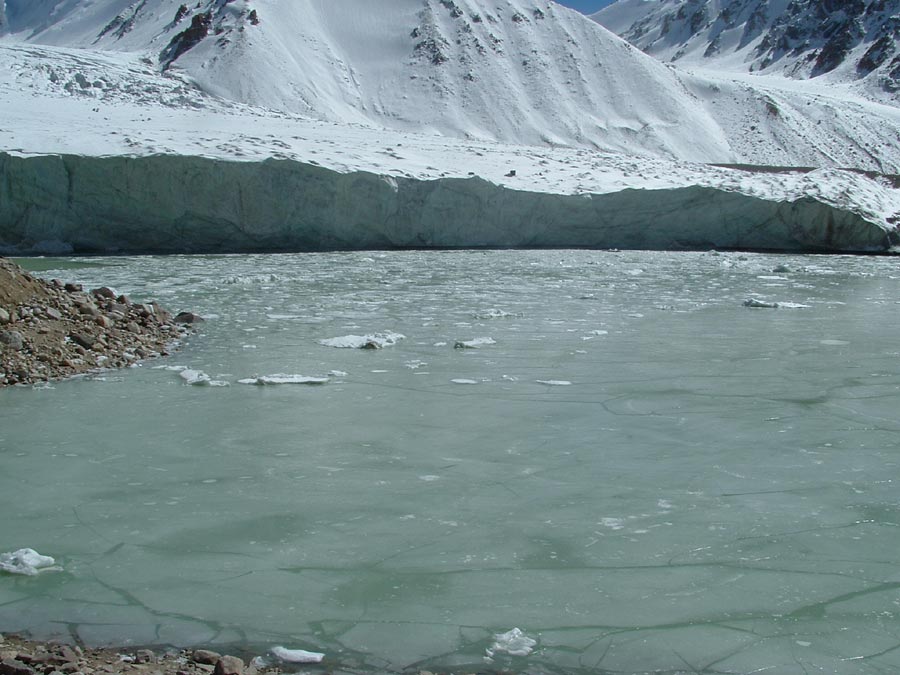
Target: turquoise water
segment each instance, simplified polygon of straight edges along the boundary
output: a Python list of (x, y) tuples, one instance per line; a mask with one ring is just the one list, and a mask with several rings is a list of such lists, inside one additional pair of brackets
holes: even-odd
[[(32, 577), (0, 575), (0, 630), (76, 638), (90, 644), (225, 645), (259, 654), (276, 644), (326, 653), (321, 671), (488, 670), (575, 673), (888, 673), (900, 670), (900, 367), (900, 278), (895, 259), (696, 253), (552, 251), (479, 251), (39, 260), (38, 273), (159, 300), (174, 311), (192, 310), (209, 318), (175, 355), (134, 368), (41, 387), (0, 390), (0, 552), (29, 547), (56, 558), (63, 570)], [(340, 349), (320, 344), (330, 338), (378, 333), (405, 335), (381, 350)], [(537, 642), (528, 655), (511, 655), (495, 647), (495, 636), (515, 627)], [(238, 381), (279, 374), (326, 378), (325, 384), (250, 386)], [(190, 386), (178, 370), (202, 371), (221, 386)], [(750, 297), (783, 304), (776, 310), (744, 307)], [(454, 349), (455, 342), (481, 339), (478, 349)]]

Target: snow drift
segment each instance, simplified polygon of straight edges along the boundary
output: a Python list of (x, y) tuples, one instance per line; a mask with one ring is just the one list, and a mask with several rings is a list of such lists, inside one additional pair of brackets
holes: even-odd
[(896, 232), (874, 218), (807, 196), (781, 201), (703, 185), (654, 190), (629, 189), (603, 194), (554, 194), (508, 189), (477, 177), (421, 180), (358, 171), (345, 173), (292, 160), (241, 162), (187, 156), (93, 157), (70, 155), (18, 156), (0, 152), (0, 249), (7, 253), (86, 252), (223, 252), (452, 247), (604, 247), (666, 249), (711, 247), (791, 250), (884, 251), (897, 243)]

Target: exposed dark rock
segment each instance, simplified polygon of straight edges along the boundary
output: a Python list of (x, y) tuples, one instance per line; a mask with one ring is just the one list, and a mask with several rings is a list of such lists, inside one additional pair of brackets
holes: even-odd
[(183, 54), (193, 48), (209, 34), (212, 27), (212, 11), (207, 11), (193, 16), (189, 27), (174, 37), (160, 55), (160, 63), (163, 71), (168, 69), (171, 64)]

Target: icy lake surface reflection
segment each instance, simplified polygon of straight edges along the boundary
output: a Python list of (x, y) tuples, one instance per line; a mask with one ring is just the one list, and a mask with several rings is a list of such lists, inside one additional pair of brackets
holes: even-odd
[[(29, 547), (56, 558), (65, 569), (34, 577), (0, 576), (0, 629), (76, 637), (92, 644), (242, 645), (257, 653), (275, 645), (325, 652), (324, 671), (487, 670), (578, 673), (892, 673), (900, 670), (900, 342), (900, 281), (896, 259), (634, 252), (508, 251), (90, 259), (29, 261), (42, 273), (201, 313), (209, 319), (177, 355), (136, 368), (41, 388), (0, 391), (0, 551)], [(336, 348), (322, 339), (393, 335), (382, 349)], [(494, 637), (515, 627), (536, 644), (516, 650)], [(239, 384), (273, 375), (313, 377), (325, 383)], [(178, 368), (190, 368), (225, 386), (188, 385)], [(743, 307), (748, 298), (783, 304), (778, 309)]]

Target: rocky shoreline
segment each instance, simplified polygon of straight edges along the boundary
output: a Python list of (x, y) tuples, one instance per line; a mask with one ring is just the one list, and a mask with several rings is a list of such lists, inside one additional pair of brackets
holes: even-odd
[(11, 385), (26, 385), (66, 378), (95, 370), (126, 367), (144, 359), (167, 354), (174, 344), (202, 318), (188, 311), (174, 316), (155, 302), (138, 303), (105, 287), (85, 291), (80, 285), (53, 280), (48, 282), (34, 277), (8, 259), (0, 258), (0, 387)]
[(0, 636), (0, 675), (258, 675), (262, 673), (276, 674), (282, 670), (278, 667), (260, 666), (257, 658), (248, 665), (239, 657), (201, 649), (193, 650), (171, 650), (160, 652), (149, 649), (84, 648), (80, 646), (59, 643), (31, 641), (18, 636)]

